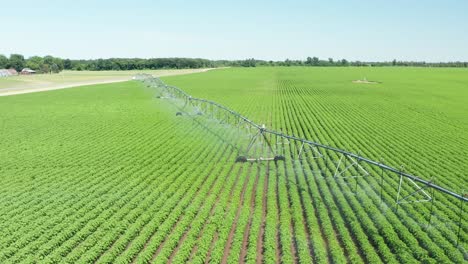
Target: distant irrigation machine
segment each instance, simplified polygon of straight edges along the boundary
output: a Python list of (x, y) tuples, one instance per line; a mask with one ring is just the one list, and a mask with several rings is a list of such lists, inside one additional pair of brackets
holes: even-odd
[[(332, 179), (354, 179), (356, 183), (355, 192), (359, 178), (371, 176), (370, 169), (372, 168), (374, 176), (377, 176), (380, 187), (380, 203), (383, 201), (382, 192), (385, 182), (385, 177), (398, 177), (398, 184), (395, 195), (395, 208), (398, 212), (398, 206), (407, 203), (430, 203), (430, 211), (428, 219), (429, 226), (433, 212), (434, 195), (436, 191), (449, 196), (459, 201), (457, 229), (457, 238), (456, 242), (458, 246), (462, 229), (464, 210), (464, 203), (468, 201), (468, 194), (463, 191), (459, 194), (435, 184), (433, 180), (429, 181), (405, 172), (402, 166), (398, 169), (364, 157), (358, 154), (280, 132), (267, 129), (264, 125), (259, 125), (235, 111), (213, 101), (193, 97), (177, 87), (167, 85), (159, 79), (147, 74), (140, 74), (134, 78), (141, 81), (150, 88), (155, 88), (157, 93), (156, 97), (162, 99), (171, 99), (177, 101), (180, 109), (176, 112), (176, 116), (190, 115), (195, 117), (202, 116), (226, 125), (231, 129), (235, 128), (240, 133), (247, 135), (247, 140), (242, 142), (244, 146), (238, 149), (239, 153), (234, 162), (258, 162), (269, 161), (278, 162), (290, 159), (299, 162), (312, 159), (321, 159), (326, 166), (332, 165), (334, 169), (328, 177)], [(412, 191), (403, 193), (402, 188), (406, 182), (412, 187)], [(265, 147), (267, 151), (262, 152), (256, 151), (254, 146), (260, 146)]]

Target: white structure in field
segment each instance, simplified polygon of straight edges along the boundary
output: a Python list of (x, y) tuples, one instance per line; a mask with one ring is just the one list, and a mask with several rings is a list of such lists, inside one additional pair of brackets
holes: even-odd
[(16, 75), (18, 74), (16, 70), (14, 69), (0, 69), (0, 77), (6, 77)]
[(22, 75), (29, 75), (34, 74), (37, 72), (29, 68), (25, 68), (19, 73)]

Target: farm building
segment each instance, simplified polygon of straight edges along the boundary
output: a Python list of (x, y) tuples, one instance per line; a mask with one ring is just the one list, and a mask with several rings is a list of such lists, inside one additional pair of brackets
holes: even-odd
[(21, 72), (20, 74), (25, 75), (29, 75), (34, 74), (37, 72), (29, 68), (24, 68)]
[(0, 69), (0, 77), (5, 77), (10, 75), (11, 74), (7, 71), (9, 70), (1, 69)]
[(6, 77), (16, 75), (18, 74), (16, 70), (14, 69), (0, 69), (0, 77)]
[(18, 72), (16, 71), (17, 70), (12, 68), (8, 70), (11, 75), (18, 75)]

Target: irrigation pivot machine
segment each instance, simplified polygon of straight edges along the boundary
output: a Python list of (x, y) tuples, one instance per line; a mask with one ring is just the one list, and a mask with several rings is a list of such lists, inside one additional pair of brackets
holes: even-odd
[[(392, 207), (396, 212), (402, 204), (429, 203), (427, 227), (431, 225), (432, 221), (435, 196), (438, 193), (445, 195), (449, 199), (455, 199), (458, 203), (458, 208), (452, 209), (457, 216), (453, 226), (457, 235), (454, 243), (459, 246), (462, 234), (465, 230), (464, 223), (464, 205), (468, 200), (468, 194), (463, 191), (458, 193), (435, 184), (433, 180), (427, 180), (404, 171), (404, 167), (396, 168), (387, 165), (380, 161), (375, 161), (354, 153), (295, 136), (272, 130), (258, 124), (227, 107), (213, 101), (193, 97), (177, 87), (167, 85), (159, 79), (147, 74), (141, 74), (134, 77), (149, 87), (155, 89), (157, 93), (157, 98), (169, 100), (179, 108), (175, 115), (180, 116), (188, 115), (194, 117), (202, 116), (209, 120), (225, 125), (231, 129), (235, 128), (238, 133), (246, 136), (247, 140), (242, 140), (232, 144), (239, 146), (238, 150), (239, 154), (234, 162), (280, 162), (290, 159), (303, 167), (312, 170), (313, 174), (331, 180), (350, 179), (355, 181), (354, 191), (357, 192), (358, 180), (365, 177), (374, 177), (377, 185), (372, 187), (380, 189), (380, 203), (383, 203), (382, 190), (391, 183), (385, 180), (390, 177), (398, 179), (394, 194), (394, 203)], [(320, 160), (321, 167), (332, 168), (326, 172), (318, 166), (310, 166), (310, 161)], [(262, 151), (258, 151), (259, 145)]]

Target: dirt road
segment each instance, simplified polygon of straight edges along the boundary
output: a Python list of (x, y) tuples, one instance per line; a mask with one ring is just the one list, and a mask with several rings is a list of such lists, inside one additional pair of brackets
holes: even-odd
[[(48, 83), (28, 84), (23, 87), (5, 88), (0, 89), (0, 96), (6, 96), (29, 93), (47, 91), (61, 89), (71, 88), (89, 85), (122, 82), (128, 81), (132, 79), (132, 76), (112, 76), (110, 77), (104, 77), (101, 79), (97, 79), (85, 81), (72, 81), (64, 83)], [(215, 68), (207, 68), (205, 69), (194, 69), (172, 70), (166, 70), (156, 71), (151, 74), (157, 77), (187, 74), (205, 72)]]

